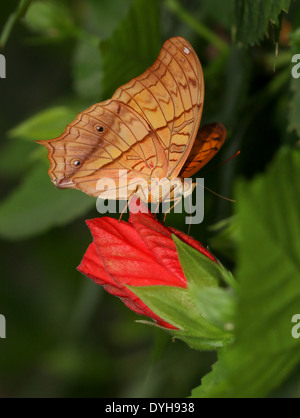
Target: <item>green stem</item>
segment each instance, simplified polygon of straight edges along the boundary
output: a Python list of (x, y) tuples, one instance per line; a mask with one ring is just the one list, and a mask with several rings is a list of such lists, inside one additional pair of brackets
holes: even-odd
[(2, 31), (0, 39), (0, 48), (4, 47), (16, 22), (25, 15), (28, 8), (33, 0), (21, 0), (15, 12), (10, 15)]
[(208, 42), (213, 45), (223, 53), (226, 54), (229, 52), (229, 45), (213, 32), (196, 19), (179, 4), (178, 0), (165, 0), (165, 4), (169, 10), (173, 13), (190, 27), (197, 32), (197, 34)]

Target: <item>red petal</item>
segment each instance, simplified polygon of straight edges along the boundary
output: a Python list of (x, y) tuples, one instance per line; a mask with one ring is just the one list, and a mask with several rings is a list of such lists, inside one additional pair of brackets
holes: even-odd
[(98, 284), (103, 285), (104, 289), (109, 293), (120, 298), (126, 306), (138, 314), (147, 316), (153, 319), (160, 325), (167, 328), (176, 329), (175, 327), (169, 324), (153, 313), (136, 295), (124, 286), (118, 284), (114, 280), (107, 272), (104, 267), (97, 251), (95, 244), (93, 242), (88, 248), (81, 263), (77, 269), (84, 274), (93, 280)]
[[(211, 259), (213, 261), (218, 262), (209, 251), (198, 241), (182, 232), (171, 227), (166, 227), (157, 220), (151, 212), (146, 212), (146, 207), (142, 202), (138, 204), (142, 207), (143, 212), (134, 213), (130, 212), (130, 221), (141, 237), (147, 246), (155, 255), (159, 262), (163, 263), (169, 269), (180, 278), (182, 277), (183, 273), (180, 266), (180, 270), (176, 264), (176, 258), (179, 262), (175, 245), (171, 237), (172, 232), (174, 234), (183, 241)], [(129, 210), (132, 204), (136, 204), (137, 198), (133, 197), (129, 206)], [(172, 250), (175, 250), (176, 256), (172, 254)], [(168, 240), (169, 237), (172, 241)]]
[(141, 213), (134, 214), (130, 213), (130, 219), (134, 228), (138, 233), (148, 248), (154, 255), (158, 263), (162, 264), (164, 267), (174, 275), (173, 286), (183, 287), (187, 287), (187, 282), (180, 264), (174, 241), (172, 239), (170, 230), (157, 221), (151, 213), (147, 214)]
[(137, 286), (160, 285), (178, 286), (183, 283), (178, 281), (168, 269), (159, 264), (130, 223), (120, 222), (115, 219), (109, 218), (98, 218), (98, 219), (86, 221), (92, 233), (96, 247), (106, 271), (117, 283), (126, 285)]
[(98, 254), (95, 244), (91, 243), (88, 248), (80, 264), (77, 268), (77, 270), (94, 280), (98, 284), (103, 285), (107, 283), (114, 283), (113, 279), (109, 275), (105, 269)]

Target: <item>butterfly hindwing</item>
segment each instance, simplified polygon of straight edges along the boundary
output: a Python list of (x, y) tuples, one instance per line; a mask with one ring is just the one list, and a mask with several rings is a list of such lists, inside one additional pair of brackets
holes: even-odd
[(191, 177), (210, 161), (213, 157), (219, 150), (223, 144), (225, 140), (226, 136), (226, 129), (223, 124), (217, 123), (211, 123), (201, 127), (198, 132), (192, 149), (189, 156), (186, 161), (180, 173), (181, 177), (187, 178)]

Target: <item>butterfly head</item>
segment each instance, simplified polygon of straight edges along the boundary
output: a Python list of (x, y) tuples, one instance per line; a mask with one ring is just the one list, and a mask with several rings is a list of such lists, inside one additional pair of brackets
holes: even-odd
[[(76, 181), (85, 176), (91, 173), (92, 169), (91, 169), (88, 157), (93, 153), (95, 141), (91, 140), (93, 133), (89, 134), (89, 141), (86, 140), (85, 133), (80, 132), (77, 128), (71, 127), (67, 127), (64, 133), (57, 138), (49, 140), (37, 141), (36, 142), (45, 146), (48, 151), (48, 158), (50, 162), (50, 167), (48, 173), (53, 183), (56, 187), (61, 189), (68, 188), (76, 188)], [(98, 132), (103, 132), (103, 127), (101, 126), (94, 128)]]
[(72, 156), (72, 158), (67, 155), (67, 141), (62, 139), (59, 137), (54, 139), (49, 140), (37, 141), (36, 142), (46, 147), (48, 151), (48, 158), (50, 162), (50, 167), (48, 173), (54, 185), (59, 188), (71, 188), (75, 186), (71, 178), (74, 171), (78, 170), (81, 165), (82, 167), (82, 158), (76, 156)]

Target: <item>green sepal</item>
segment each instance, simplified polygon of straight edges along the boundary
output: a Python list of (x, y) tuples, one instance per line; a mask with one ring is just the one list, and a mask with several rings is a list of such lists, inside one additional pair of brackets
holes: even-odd
[(190, 285), (193, 283), (198, 287), (217, 287), (221, 283), (227, 283), (235, 289), (237, 285), (233, 278), (232, 274), (218, 261), (213, 261), (208, 257), (182, 241), (174, 235), (172, 235), (173, 240), (175, 243), (180, 263), (186, 278)]
[[(189, 288), (187, 289), (170, 286), (127, 286), (130, 290), (144, 302), (153, 312), (165, 321), (179, 329), (177, 330), (163, 328), (171, 333), (173, 337), (183, 340), (192, 348), (203, 350), (213, 350), (222, 347), (232, 340), (232, 336), (231, 332), (215, 324), (204, 316), (201, 310), (201, 305), (194, 296), (196, 293)], [(204, 291), (209, 288), (203, 288)]]

